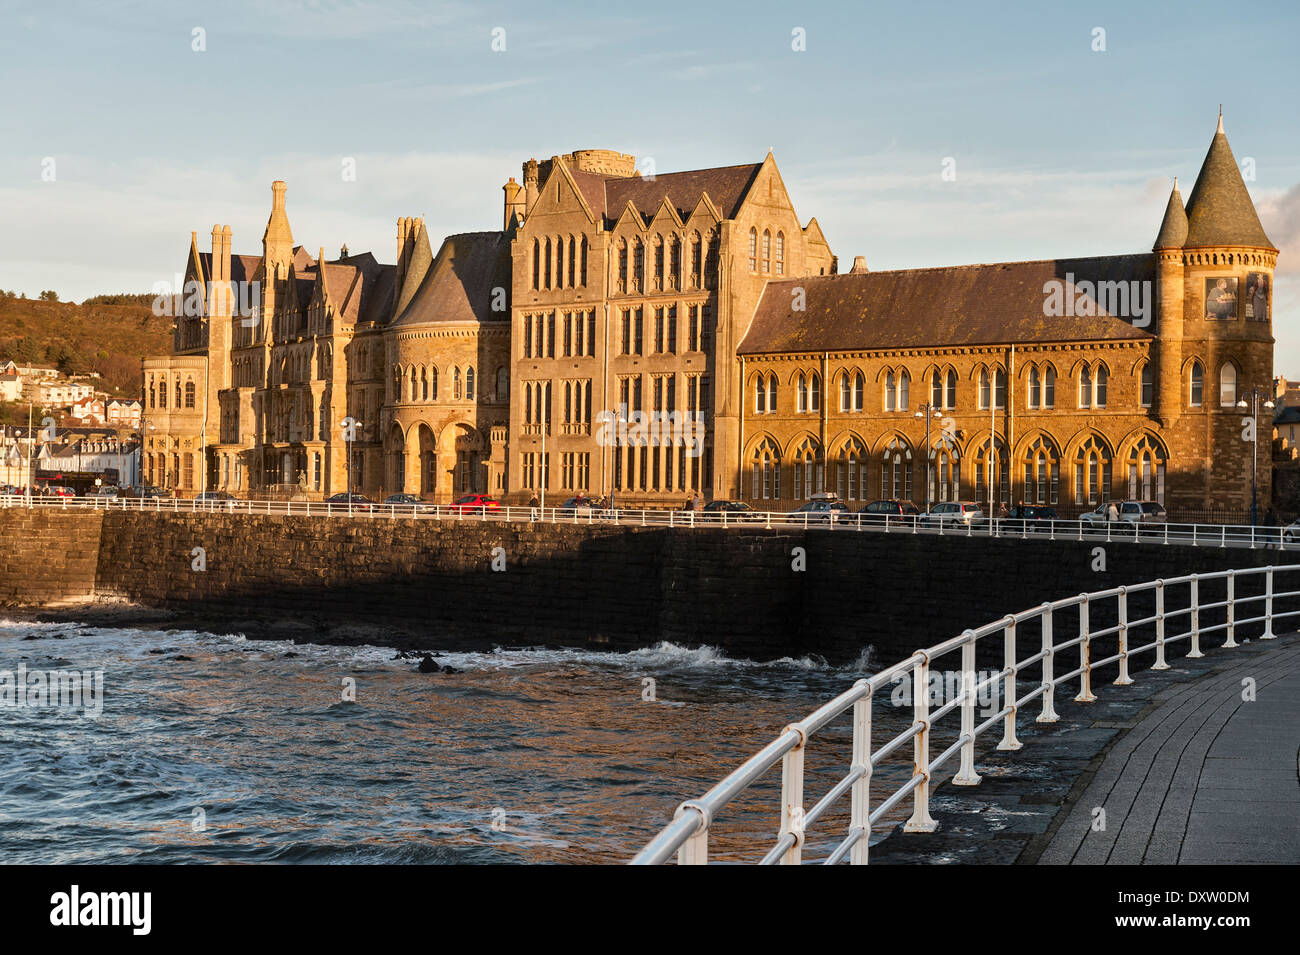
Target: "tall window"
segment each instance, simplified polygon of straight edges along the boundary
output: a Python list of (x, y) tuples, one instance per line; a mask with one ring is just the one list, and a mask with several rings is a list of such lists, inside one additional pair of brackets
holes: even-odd
[(1144, 363), (1141, 369), (1140, 376), (1140, 402), (1143, 407), (1151, 407), (1153, 402), (1154, 388), (1154, 375), (1152, 367), (1149, 363)]
[(767, 394), (766, 381), (764, 376), (760, 374), (755, 378), (755, 414), (763, 414), (767, 412)]
[(1190, 379), (1189, 404), (1193, 407), (1201, 407), (1203, 402), (1203, 368), (1199, 361), (1194, 361), (1190, 370)]
[(1109, 374), (1107, 366), (1103, 363), (1098, 363), (1094, 378), (1094, 408), (1105, 408), (1107, 401), (1107, 390)]
[(628, 252), (625, 240), (620, 239), (618, 246), (618, 276), (617, 285), (619, 293), (625, 293), (628, 289)]
[(897, 410), (896, 401), (896, 391), (897, 381), (894, 372), (890, 371), (886, 376), (885, 384), (884, 409), (887, 413)]
[(466, 400), (475, 400), (475, 369), (471, 366), (467, 368), (465, 383), (465, 396)]
[(764, 230), (762, 237), (762, 272), (766, 274), (771, 272), (771, 235), (769, 230)]
[(809, 375), (809, 398), (808, 411), (814, 413), (820, 412), (821, 386), (820, 377), (818, 373), (814, 372)]
[(813, 494), (823, 491), (824, 467), (820, 461), (819, 446), (810, 438), (803, 441), (794, 455), (794, 498), (799, 499), (809, 499)]
[(1102, 441), (1095, 436), (1091, 436), (1081, 446), (1076, 455), (1075, 472), (1075, 503), (1080, 505), (1103, 503), (1110, 500), (1112, 468), (1110, 451)]
[(930, 452), (931, 470), (930, 479), (932, 483), (929, 491), (931, 499), (943, 502), (960, 500), (960, 463), (958, 448), (953, 444), (941, 439)]
[(1027, 400), (1027, 407), (1032, 410), (1039, 408), (1040, 397), (1041, 379), (1039, 370), (1036, 365), (1031, 365), (1029, 369), (1028, 379)]
[(1010, 459), (1001, 440), (990, 451), (990, 442), (986, 439), (977, 452), (974, 464), (975, 488), (975, 499), (982, 505), (990, 506), (989, 493), (990, 473), (997, 489), (996, 497), (999, 503), (1008, 504), (1010, 500)]
[(865, 500), (867, 496), (867, 483), (866, 479), (867, 457), (865, 446), (854, 437), (843, 445), (837, 457), (836, 467), (837, 491), (842, 500)]
[(1091, 408), (1092, 404), (1093, 386), (1091, 369), (1086, 365), (1081, 368), (1079, 380), (1079, 395), (1078, 406), (1082, 409), (1086, 409)]
[[(846, 372), (841, 375), (840, 382), (840, 403), (839, 410), (842, 412), (847, 412), (852, 410), (852, 387), (849, 374)], [(799, 379), (802, 386), (802, 374)]]
[(894, 500), (910, 500), (912, 495), (911, 478), (912, 453), (910, 448), (900, 437), (895, 437), (887, 445), (882, 455), (882, 469), (881, 494), (882, 498)]
[(764, 440), (756, 449), (752, 464), (752, 498), (757, 499), (776, 499), (780, 497), (780, 458), (778, 449), (772, 441)]
[(768, 408), (770, 413), (775, 413), (777, 409), (777, 378), (775, 374), (771, 374), (768, 379)]
[(749, 234), (749, 268), (751, 272), (758, 272), (757, 244), (757, 229), (751, 228)]
[(982, 368), (980, 375), (980, 390), (979, 407), (986, 410), (992, 408), (1001, 409), (1005, 407), (1006, 395), (1006, 375), (1004, 369), (998, 368), (991, 373), (987, 368)]
[(1128, 495), (1130, 499), (1152, 500), (1164, 503), (1166, 457), (1163, 449), (1151, 436), (1142, 436), (1129, 454)]
[(801, 371), (797, 376), (796, 385), (796, 412), (803, 413), (808, 410), (808, 387), (806, 375)]
[(785, 238), (783, 232), (778, 231), (775, 238), (775, 273), (778, 275), (784, 275), (784, 252)]
[(1223, 365), (1220, 372), (1220, 405), (1225, 408), (1234, 407), (1237, 402), (1237, 371), (1234, 365), (1229, 362)]
[(1024, 462), (1024, 478), (1023, 498), (1027, 503), (1042, 504), (1057, 504), (1059, 493), (1059, 455), (1054, 445), (1043, 436), (1038, 436), (1026, 450)]
[(633, 272), (631, 280), (631, 287), (633, 291), (639, 292), (643, 289), (644, 267), (644, 244), (639, 237), (634, 240)]

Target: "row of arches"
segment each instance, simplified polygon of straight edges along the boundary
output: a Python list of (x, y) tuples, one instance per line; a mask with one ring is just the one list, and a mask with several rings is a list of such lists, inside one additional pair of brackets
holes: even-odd
[(754, 273), (780, 276), (785, 274), (785, 248), (786, 242), (784, 232), (778, 229), (775, 233), (765, 227), (760, 234), (756, 227), (750, 227), (748, 239), (748, 256), (749, 272)]
[(167, 375), (152, 375), (148, 376), (146, 398), (147, 408), (151, 410), (158, 409), (166, 410), (169, 406), (169, 394), (171, 398), (171, 407), (177, 410), (195, 408), (197, 392), (195, 380), (187, 374), (183, 379), (179, 374), (172, 378)]
[(616, 248), (616, 286), (619, 293), (659, 292), (667, 290), (715, 288), (718, 260), (718, 240), (711, 232), (703, 236), (697, 230), (685, 235), (674, 233), (656, 233), (645, 240), (635, 235), (630, 240), (619, 238)]
[(544, 290), (586, 287), (588, 280), (589, 243), (586, 234), (577, 237), (573, 235), (537, 237), (533, 239), (531, 284), (533, 290)]
[[(1105, 360), (1077, 361), (1069, 371), (1076, 388), (1075, 405), (1079, 410), (1105, 409), (1108, 405), (1112, 371)], [(1051, 410), (1057, 408), (1058, 370), (1053, 362), (1028, 362), (1018, 370), (1016, 377), (1023, 380), (1023, 400), (1026, 410)], [(906, 412), (911, 410), (911, 372), (904, 366), (882, 366), (873, 379), (879, 390), (879, 409), (885, 412)], [(1007, 404), (1007, 374), (1001, 363), (976, 365), (968, 377), (976, 386), (976, 409), (1004, 409)], [(954, 410), (958, 405), (958, 376), (956, 368), (931, 366), (921, 378), (931, 409)], [(866, 406), (867, 375), (859, 368), (844, 368), (833, 373), (840, 412), (863, 412)], [(757, 371), (750, 376), (747, 384), (755, 414), (776, 414), (782, 383), (775, 372)], [(821, 375), (815, 371), (798, 370), (790, 373), (788, 380), (795, 394), (795, 413), (820, 413)], [(1189, 408), (1204, 406), (1205, 364), (1199, 359), (1190, 359), (1183, 371), (1183, 400)], [(1219, 407), (1233, 407), (1239, 399), (1238, 382), (1241, 373), (1235, 360), (1226, 358), (1218, 368)], [(1134, 366), (1139, 407), (1147, 408), (1153, 405), (1155, 389), (1155, 369), (1145, 358)]]
[[(436, 365), (414, 364), (394, 366), (392, 376), (393, 395), (397, 402), (430, 402), (439, 400), (439, 372)], [(461, 400), (472, 401), (477, 399), (479, 385), (474, 366), (461, 367), (454, 364), (450, 370), (450, 400)], [(509, 396), (509, 370), (501, 365), (496, 371), (496, 401), (501, 402), (507, 401)]]
[(782, 446), (768, 433), (753, 439), (748, 456), (750, 498), (755, 500), (808, 499), (812, 494), (831, 491), (847, 502), (885, 499), (925, 501), (927, 476), (930, 501), (974, 500), (988, 506), (990, 479), (998, 502), (1009, 505), (1012, 500), (1045, 505), (1072, 504), (1082, 507), (1120, 497), (1164, 501), (1168, 450), (1157, 435), (1141, 431), (1114, 445), (1100, 433), (1084, 432), (1065, 443), (1042, 431), (1022, 439), (1013, 454), (1000, 437), (993, 441), (987, 435), (964, 444), (939, 434), (926, 451), (898, 433), (883, 435), (872, 445), (860, 435), (849, 433), (831, 442), (829, 455), (815, 436), (804, 433)]

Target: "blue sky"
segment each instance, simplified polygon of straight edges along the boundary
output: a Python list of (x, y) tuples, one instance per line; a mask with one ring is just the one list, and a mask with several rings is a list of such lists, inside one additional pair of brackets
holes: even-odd
[[(231, 224), (235, 251), (258, 253), (274, 178), (286, 179), (294, 239), (312, 250), (368, 249), (393, 262), (397, 217), (422, 214), (435, 236), (499, 225), (502, 184), (524, 161), (582, 148), (611, 148), (652, 158), (658, 172), (759, 161), (771, 147), (803, 221), (816, 215), (844, 268), (860, 253), (874, 269), (1141, 251), (1152, 245), (1174, 174), (1187, 194), (1213, 134), (1219, 103), (1237, 160), (1255, 159), (1256, 180), (1248, 183), (1271, 239), (1282, 248), (1275, 302), (1278, 372), (1300, 371), (1300, 125), (1289, 119), (1300, 88), (1293, 46), (1300, 14), (1291, 4), (1044, 4), (541, 3), (290, 2), (157, 3), (120, 1), (27, 4), (0, 1), (0, 77), (7, 92), (0, 122), (0, 286), (34, 295), (47, 287), (74, 301), (99, 292), (146, 291), (182, 268), (191, 230), (204, 242), (214, 223)], [(945, 157), (955, 159), (956, 181), (940, 177)], [(491, 50), (495, 28), (505, 30), (505, 52)], [(344, 158), (355, 159), (355, 182), (340, 175)], [(806, 34), (806, 51), (791, 49), (796, 27)], [(1097, 27), (1105, 30), (1105, 52), (1092, 50)], [(195, 28), (202, 29), (207, 50), (193, 50)], [(55, 180), (41, 180), (51, 157)]]

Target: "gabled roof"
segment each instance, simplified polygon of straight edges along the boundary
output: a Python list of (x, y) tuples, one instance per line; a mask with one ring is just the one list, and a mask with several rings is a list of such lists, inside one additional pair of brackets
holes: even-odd
[[(241, 255), (231, 254), (231, 282), (252, 282), (262, 262), (262, 255)], [(200, 252), (199, 256), (205, 280), (211, 277), (212, 273), (211, 262), (212, 256), (211, 252)]]
[[(509, 319), (508, 297), (511, 286), (509, 243), (506, 232), (492, 231), (466, 233), (447, 237), (407, 303), (402, 307), (393, 324), (399, 326), (439, 323), (484, 321)], [(494, 290), (504, 288), (507, 298), (505, 311), (492, 311)]]
[(615, 216), (619, 215), (630, 200), (643, 215), (653, 215), (666, 198), (682, 218), (689, 216), (702, 195), (707, 194), (724, 219), (734, 218), (748, 189), (762, 167), (762, 162), (728, 167), (718, 167), (656, 175), (653, 179), (642, 177), (606, 179), (604, 211)]
[[(1101, 341), (1153, 338), (1152, 333), (1111, 315), (1046, 317), (1047, 283), (1063, 283), (1067, 297), (1074, 299), (1079, 283), (1153, 281), (1155, 272), (1154, 255), (1146, 253), (1135, 255), (990, 264), (793, 278), (768, 283), (737, 353), (750, 355), (1037, 342)], [(798, 288), (804, 289), (806, 311), (793, 311)], [(1065, 284), (1072, 274), (1075, 288)]]
[(1276, 249), (1265, 234), (1226, 137), (1220, 115), (1219, 124), (1187, 203), (1188, 230), (1184, 248), (1198, 248), (1216, 246), (1243, 246)]

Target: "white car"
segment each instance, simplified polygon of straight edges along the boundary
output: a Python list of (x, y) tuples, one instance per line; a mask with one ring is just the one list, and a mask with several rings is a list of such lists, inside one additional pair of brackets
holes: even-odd
[(1094, 510), (1081, 515), (1080, 519), (1083, 523), (1096, 526), (1103, 526), (1109, 523), (1122, 523), (1133, 525), (1148, 523), (1164, 523), (1167, 519), (1167, 513), (1163, 505), (1153, 501), (1141, 501), (1131, 500), (1120, 502), (1106, 502), (1099, 505)]
[(923, 526), (940, 526), (955, 525), (966, 526), (982, 523), (984, 519), (984, 513), (978, 504), (973, 502), (943, 502), (933, 506), (929, 512), (919, 519)]

